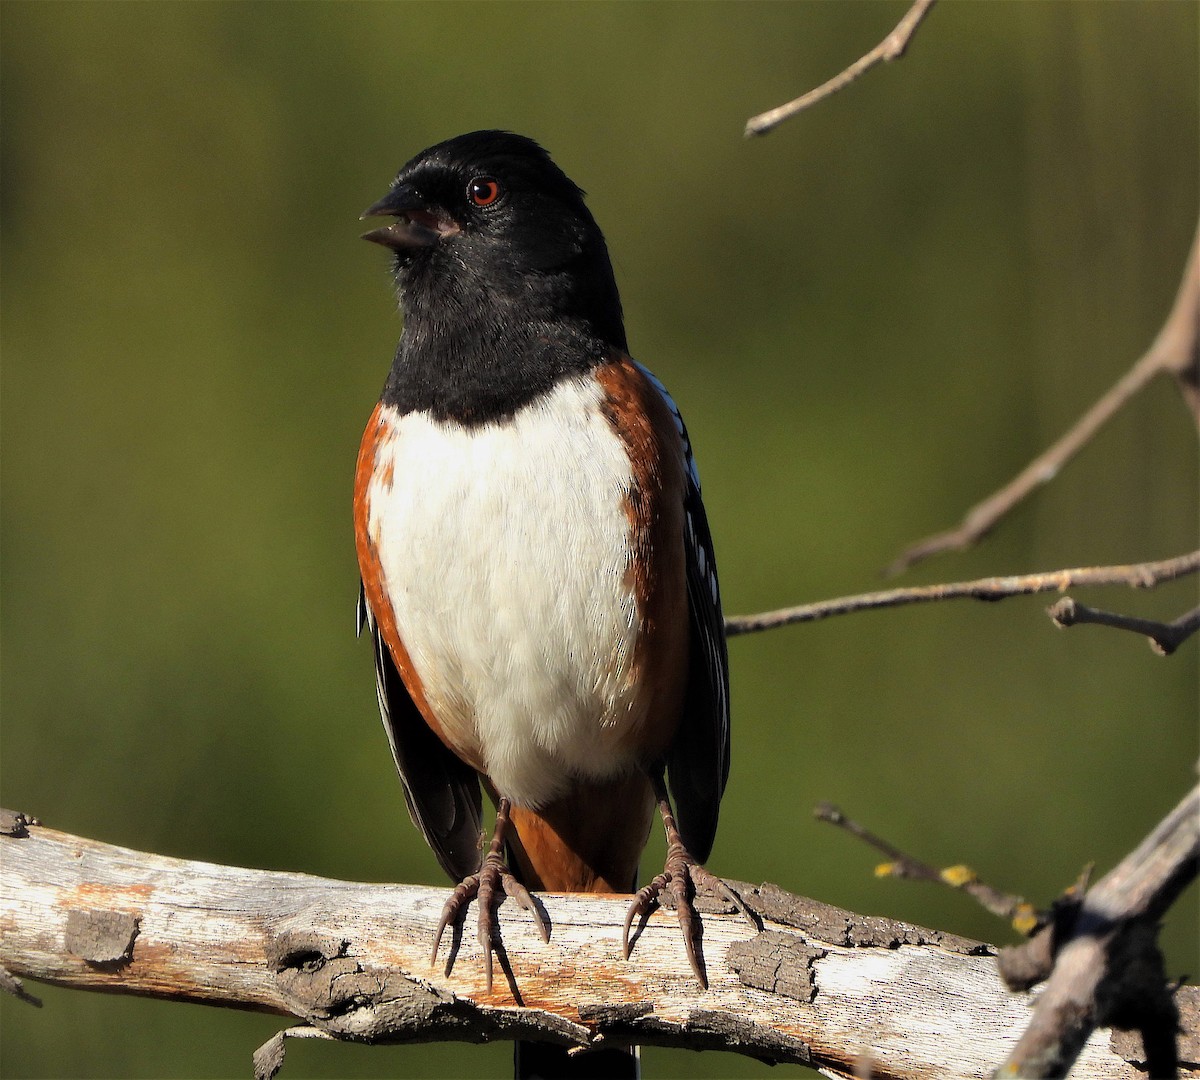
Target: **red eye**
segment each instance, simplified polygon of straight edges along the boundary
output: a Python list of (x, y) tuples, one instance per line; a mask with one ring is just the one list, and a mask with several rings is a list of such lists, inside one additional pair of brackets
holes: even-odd
[(488, 177), (479, 177), (472, 180), (468, 186), (467, 193), (470, 200), (475, 206), (486, 207), (496, 202), (500, 195), (501, 189), (497, 181)]

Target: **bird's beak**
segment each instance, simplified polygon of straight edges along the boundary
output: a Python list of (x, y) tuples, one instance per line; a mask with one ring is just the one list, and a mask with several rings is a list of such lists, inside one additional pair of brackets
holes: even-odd
[(393, 223), (364, 233), (362, 238), (391, 248), (398, 251), (431, 246), (443, 238), (460, 232), (459, 226), (450, 218), (433, 212), (422, 198), (410, 187), (402, 184), (394, 188), (386, 195), (363, 212), (359, 220), (376, 216), (393, 216), (398, 219)]

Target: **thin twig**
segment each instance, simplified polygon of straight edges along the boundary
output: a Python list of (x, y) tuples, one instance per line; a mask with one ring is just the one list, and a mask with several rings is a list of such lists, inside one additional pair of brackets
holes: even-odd
[(1079, 603), (1070, 597), (1064, 597), (1046, 609), (1047, 613), (1058, 626), (1065, 628), (1078, 624), (1096, 624), (1130, 631), (1146, 636), (1152, 649), (1160, 655), (1167, 656), (1172, 654), (1183, 642), (1200, 628), (1200, 607), (1195, 608), (1169, 623), (1148, 620), (1095, 608)]
[(939, 883), (966, 893), (992, 914), (1011, 922), (1021, 933), (1029, 933), (1041, 925), (1042, 919), (1033, 907), (1021, 897), (1004, 893), (980, 880), (973, 870), (963, 865), (956, 865), (940, 870), (903, 852), (846, 815), (835, 805), (824, 801), (816, 807), (814, 813), (817, 819), (837, 826), (849, 832), (886, 856), (889, 861), (876, 868), (876, 875)]
[(731, 637), (863, 610), (894, 607), (908, 604), (962, 598), (996, 601), (1012, 596), (1033, 594), (1087, 586), (1106, 586), (1123, 585), (1136, 588), (1147, 588), (1200, 570), (1200, 550), (1161, 561), (1126, 565), (1064, 569), (1033, 574), (979, 579), (970, 581), (878, 591), (745, 616), (733, 616), (726, 619), (726, 634)]
[(1003, 487), (969, 510), (958, 527), (926, 537), (906, 549), (885, 571), (894, 576), (935, 553), (967, 549), (988, 533), (999, 521), (1036, 488), (1054, 478), (1063, 466), (1095, 435), (1096, 431), (1158, 374), (1172, 374), (1200, 426), (1200, 232), (1198, 228), (1172, 309), (1151, 346), (1126, 374), (1083, 415), (1070, 430)]
[(747, 137), (766, 134), (785, 120), (842, 89), (879, 63), (892, 61), (903, 56), (910, 41), (923, 19), (934, 4), (934, 0), (916, 0), (890, 34), (877, 46), (827, 82), (790, 102), (755, 116), (747, 122), (744, 133)]

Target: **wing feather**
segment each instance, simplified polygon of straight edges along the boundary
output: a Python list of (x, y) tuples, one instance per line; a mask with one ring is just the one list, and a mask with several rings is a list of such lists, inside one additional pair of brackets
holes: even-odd
[(689, 672), (683, 719), (666, 756), (669, 787), (674, 798), (682, 838), (690, 853), (702, 862), (708, 857), (715, 837), (720, 801), (729, 777), (730, 750), (729, 666), (713, 543), (701, 495), (699, 475), (686, 428), (679, 409), (661, 382), (647, 368), (637, 366), (665, 400), (675, 421), (686, 466), (684, 546), (690, 629)]
[(363, 614), (372, 634), (379, 709), (402, 785), (407, 807), (414, 825), (421, 831), (447, 875), (454, 881), (460, 881), (480, 868), (481, 852), (482, 802), (478, 774), (457, 756), (429, 728), (405, 686), (372, 614), (364, 603)]

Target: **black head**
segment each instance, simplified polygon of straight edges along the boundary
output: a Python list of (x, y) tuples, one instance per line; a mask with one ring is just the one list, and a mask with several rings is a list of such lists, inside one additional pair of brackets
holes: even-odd
[(520, 323), (569, 325), (611, 347), (626, 348), (619, 300), (604, 238), (583, 200), (583, 193), (553, 162), (546, 151), (533, 140), (507, 132), (487, 130), (463, 135), (438, 144), (417, 155), (401, 169), (388, 193), (362, 216), (395, 216), (396, 222), (365, 234), (365, 238), (392, 248), (407, 334), (455, 332), (457, 320), (475, 326), (499, 321), (513, 332)]

